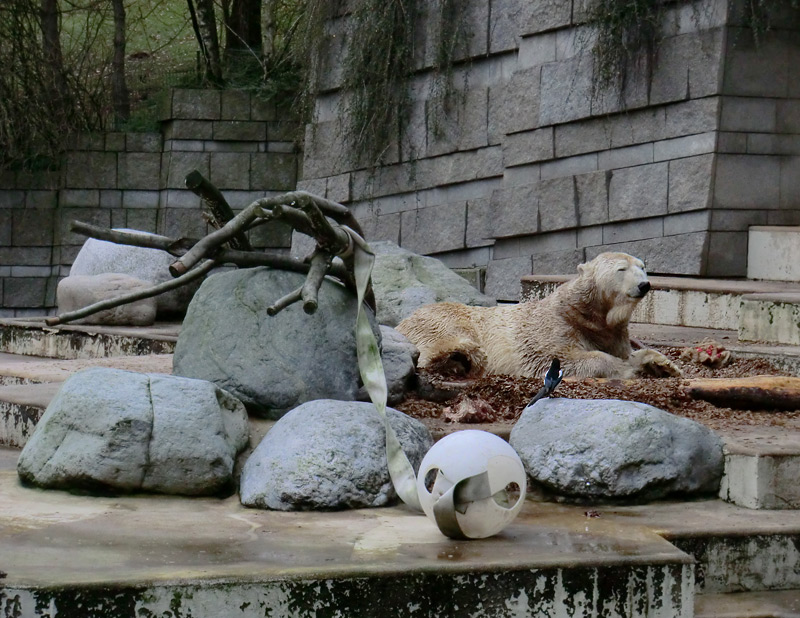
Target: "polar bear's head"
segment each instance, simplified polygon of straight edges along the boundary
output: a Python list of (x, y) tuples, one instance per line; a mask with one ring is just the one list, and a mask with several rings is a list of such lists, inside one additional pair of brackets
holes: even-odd
[(579, 265), (578, 270), (581, 278), (590, 278), (593, 290), (602, 303), (608, 310), (607, 321), (610, 325), (629, 320), (631, 314), (638, 303), (650, 289), (651, 285), (647, 277), (643, 262), (639, 259), (624, 253), (602, 253), (589, 262)]

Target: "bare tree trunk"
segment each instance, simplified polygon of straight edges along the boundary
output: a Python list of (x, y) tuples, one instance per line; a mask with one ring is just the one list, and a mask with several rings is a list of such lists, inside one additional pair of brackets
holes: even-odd
[(67, 89), (62, 52), (60, 42), (59, 11), (58, 0), (41, 0), (41, 7), (40, 12), (42, 36), (42, 50), (52, 82), (54, 93), (61, 93), (57, 96), (63, 96), (67, 93)]
[(213, 84), (221, 85), (223, 81), (218, 38), (213, 0), (196, 0), (196, 7), (192, 0), (187, 0), (195, 31), (206, 64), (206, 79)]
[(262, 7), (261, 18), (262, 51), (268, 62), (273, 59), (275, 52), (274, 46), (275, 44), (275, 6), (276, 0), (265, 0)]
[(123, 0), (112, 0), (114, 19), (114, 35), (112, 69), (112, 92), (115, 115), (117, 121), (129, 119), (130, 114), (130, 99), (125, 76), (126, 30), (126, 15)]
[(226, 53), (241, 51), (248, 51), (253, 53), (257, 58), (261, 58), (262, 53), (261, 26), (261, 0), (231, 0), (230, 11), (226, 18)]

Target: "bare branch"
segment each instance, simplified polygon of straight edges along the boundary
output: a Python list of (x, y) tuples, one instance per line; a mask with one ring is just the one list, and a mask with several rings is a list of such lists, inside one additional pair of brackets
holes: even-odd
[(325, 251), (318, 249), (312, 256), (310, 262), (310, 269), (306, 280), (301, 289), (301, 296), (305, 313), (310, 314), (315, 313), (318, 307), (318, 294), (325, 275), (331, 263), (333, 256)]
[[(211, 217), (210, 222), (213, 227), (220, 229), (234, 217), (233, 211), (220, 191), (198, 171), (194, 170), (185, 177), (185, 184), (187, 188), (200, 197), (210, 212)], [(241, 231), (232, 238), (228, 244), (233, 250), (251, 251), (252, 247), (246, 235)]]

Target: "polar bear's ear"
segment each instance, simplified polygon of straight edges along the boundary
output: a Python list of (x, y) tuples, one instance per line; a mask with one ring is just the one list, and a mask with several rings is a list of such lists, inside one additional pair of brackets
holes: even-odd
[(582, 275), (583, 274), (587, 271), (589, 267), (589, 263), (582, 263), (577, 266), (578, 273)]

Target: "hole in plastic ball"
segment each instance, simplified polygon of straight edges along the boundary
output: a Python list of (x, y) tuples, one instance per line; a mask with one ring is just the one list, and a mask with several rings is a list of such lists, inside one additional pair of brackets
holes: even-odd
[(511, 509), (517, 504), (522, 497), (521, 487), (515, 482), (511, 482), (503, 489), (493, 495), (492, 497), (497, 505), (506, 509)]
[(439, 472), (438, 468), (434, 467), (434, 468), (429, 469), (425, 476), (424, 481), (424, 486), (428, 493), (432, 492), (434, 485), (438, 477)]

